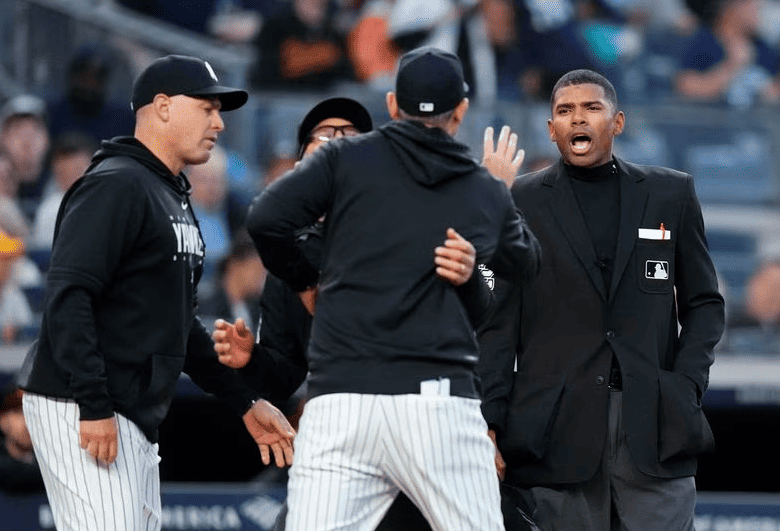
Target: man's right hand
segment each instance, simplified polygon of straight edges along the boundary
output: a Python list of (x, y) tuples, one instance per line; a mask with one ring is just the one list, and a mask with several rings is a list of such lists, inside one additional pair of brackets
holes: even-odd
[(245, 367), (251, 358), (252, 351), (254, 344), (254, 339), (251, 330), (248, 328), (243, 319), (237, 319), (234, 325), (222, 319), (215, 320), (215, 328), (211, 338), (214, 340), (214, 348), (218, 356), (218, 360), (223, 364), (234, 369)]
[(109, 465), (116, 459), (118, 451), (118, 435), (116, 421), (113, 416), (108, 418), (95, 420), (80, 420), (80, 447), (84, 449), (94, 458), (104, 464)]

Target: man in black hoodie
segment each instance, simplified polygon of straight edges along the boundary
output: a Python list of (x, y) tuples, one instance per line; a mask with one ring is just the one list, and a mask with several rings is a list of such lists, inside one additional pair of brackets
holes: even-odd
[(197, 286), (203, 268), (204, 244), (189, 201), (189, 183), (181, 171), (186, 165), (206, 162), (224, 124), (219, 113), (241, 107), (248, 98), (246, 91), (220, 86), (211, 65), (197, 58), (171, 55), (154, 61), (135, 81), (131, 103), (136, 115), (135, 136), (104, 141), (84, 176), (72, 186), (62, 201), (56, 225), (40, 338), (27, 355), (18, 380), (24, 392), (24, 412), (58, 530), (110, 529), (159, 530), (161, 523), (157, 442), (158, 428), (170, 406), (182, 369), (203, 389), (222, 398), (242, 417), (268, 465), (272, 451), (279, 466), (291, 463), (293, 430), (282, 414), (243, 383), (239, 375), (217, 361), (208, 332), (196, 316)]
[[(393, 121), (368, 134), (328, 142), (260, 195), (251, 206), (247, 226), (268, 269), (300, 293), (318, 295), (308, 353), (310, 399), (301, 417), (295, 460), (288, 485), (288, 531), (347, 527), (374, 528), (401, 489), (411, 498), (434, 529), (503, 529), (493, 446), (480, 412), (474, 369), (478, 355), (473, 329), (456, 287), (438, 277), (429, 254), (450, 227), (475, 246), (477, 263), (486, 263), (495, 273), (517, 283), (536, 274), (539, 258), (538, 244), (512, 203), (505, 186), (472, 159), (467, 147), (452, 139), (468, 109), (461, 64), (455, 56), (430, 48), (411, 51), (401, 59), (395, 93), (388, 94), (388, 109)], [(327, 214), (321, 271), (314, 267), (295, 244), (295, 231), (315, 221), (323, 214)]]

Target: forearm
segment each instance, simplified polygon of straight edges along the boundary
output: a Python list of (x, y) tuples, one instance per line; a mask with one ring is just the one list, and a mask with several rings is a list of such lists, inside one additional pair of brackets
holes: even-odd
[(252, 401), (260, 396), (246, 384), (237, 371), (223, 365), (219, 362), (215, 353), (212, 340), (200, 320), (196, 317), (193, 322), (188, 339), (184, 372), (188, 374), (195, 384), (205, 391), (214, 395), (226, 402), (239, 416), (244, 414), (251, 405)]
[(260, 344), (255, 344), (250, 361), (245, 367), (238, 371), (250, 387), (262, 397), (272, 402), (277, 403), (288, 399), (303, 382), (307, 374), (307, 367), (305, 363), (301, 364), (275, 350), (265, 347)]
[(70, 277), (55, 270), (51, 271), (47, 279), (46, 316), (43, 323), (46, 335), (51, 344), (54, 361), (64, 373), (69, 375), (71, 395), (79, 406), (81, 419), (99, 419), (111, 417), (113, 413), (113, 406), (108, 391), (104, 355), (99, 349), (93, 304), (93, 295), (89, 290), (74, 283)]
[(456, 291), (460, 300), (465, 308), (470, 321), (473, 328), (477, 329), (490, 318), (494, 307), (494, 300), (493, 293), (479, 266), (477, 266), (468, 281), (460, 286), (456, 286)]
[(514, 210), (505, 224), (499, 241), (499, 245), (494, 255), (486, 265), (498, 276), (513, 283), (523, 283), (533, 279), (539, 272), (541, 261), (541, 248), (536, 238), (518, 210)]
[(480, 379), (483, 416), (490, 427), (502, 431), (504, 427), (505, 417), (514, 377), (514, 367), (518, 342), (518, 329), (520, 321), (521, 303), (521, 286), (496, 279), (496, 284), (494, 289), (495, 309), (491, 316), (478, 331), (480, 356), (477, 368), (477, 373)]

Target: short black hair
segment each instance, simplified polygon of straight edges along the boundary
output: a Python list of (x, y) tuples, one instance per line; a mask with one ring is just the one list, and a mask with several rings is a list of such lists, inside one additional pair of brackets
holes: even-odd
[(618, 108), (618, 101), (617, 94), (613, 85), (606, 77), (594, 71), (587, 69), (578, 69), (570, 71), (565, 74), (557, 81), (552, 90), (550, 101), (550, 105), (552, 110), (557, 92), (562, 88), (575, 85), (590, 84), (594, 84), (603, 88), (604, 92), (614, 111), (617, 112)]

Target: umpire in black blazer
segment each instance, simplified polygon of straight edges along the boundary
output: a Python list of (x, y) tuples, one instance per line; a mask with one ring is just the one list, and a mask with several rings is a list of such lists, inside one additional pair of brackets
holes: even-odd
[(481, 368), (483, 411), (491, 428), (497, 433), (500, 452), (506, 462), (505, 482), (521, 491), (535, 508), (533, 516), (542, 530), (693, 530), (696, 455), (713, 447), (713, 436), (701, 408), (714, 348), (724, 328), (724, 305), (707, 247), (701, 212), (691, 175), (668, 169), (635, 165), (612, 156), (612, 139), (623, 130), (624, 119), (611, 84), (597, 73), (581, 69), (564, 75), (553, 90), (550, 135), (562, 154), (561, 160), (546, 169), (518, 178), (512, 186), (513, 197), (542, 246), (542, 267), (536, 280), (517, 287), (497, 285), (500, 306), (493, 321), (481, 333)]

